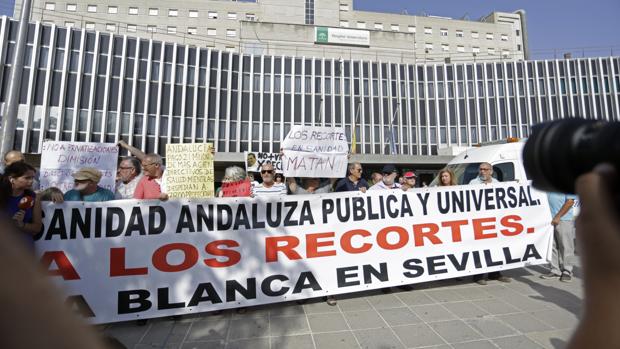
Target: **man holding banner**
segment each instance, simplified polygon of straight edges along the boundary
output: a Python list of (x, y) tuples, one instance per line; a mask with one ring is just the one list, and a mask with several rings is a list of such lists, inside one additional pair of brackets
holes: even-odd
[(361, 163), (357, 162), (353, 162), (348, 165), (348, 176), (338, 181), (335, 188), (334, 192), (358, 191), (365, 192), (369, 187), (368, 182), (362, 177), (362, 173), (363, 169)]
[(388, 164), (383, 167), (382, 174), (383, 172), (382, 180), (371, 187), (370, 190), (398, 189), (402, 186), (395, 181), (398, 175), (398, 170), (393, 164)]
[(275, 170), (271, 162), (269, 162), (262, 165), (260, 171), (263, 182), (257, 185), (252, 188), (252, 197), (261, 196), (273, 196), (286, 195), (287, 191), (286, 186), (282, 183), (275, 183)]

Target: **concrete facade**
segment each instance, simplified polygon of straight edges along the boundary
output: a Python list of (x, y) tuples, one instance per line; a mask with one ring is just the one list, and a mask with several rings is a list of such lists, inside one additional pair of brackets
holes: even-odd
[[(440, 17), (358, 11), (354, 10), (352, 0), (265, 0), (254, 2), (245, 2), (216, 0), (196, 1), (133, 0), (129, 1), (107, 0), (103, 1), (81, 0), (34, 0), (31, 19), (60, 26), (71, 26), (114, 33), (243, 53), (334, 58), (362, 58), (407, 63), (419, 63), (452, 61), (518, 60), (527, 59), (527, 37), (525, 31), (525, 14), (521, 10), (514, 13), (494, 12), (479, 20), (458, 20)], [(370, 47), (315, 44), (313, 29), (317, 26), (370, 31)], [(18, 18), (21, 4), (18, 0), (15, 7), (15, 18)]]
[[(378, 158), (384, 161), (425, 163), (421, 157), (437, 155), (440, 147), (465, 146), (512, 137), (528, 137), (531, 125), (550, 120), (575, 116), (606, 120), (620, 120), (620, 59), (613, 57), (561, 60), (415, 64), (396, 63), (357, 57), (339, 59), (272, 55), (249, 55), (122, 35), (50, 26), (37, 22), (30, 24), (22, 81), (15, 148), (27, 153), (39, 153), (44, 140), (114, 142), (123, 139), (147, 152), (164, 153), (166, 143), (212, 142), (223, 157), (241, 160), (243, 151), (278, 152), (281, 140), (295, 124), (343, 127), (348, 135), (355, 131), (361, 162)], [(4, 102), (14, 56), (17, 22), (3, 16), (0, 31), (0, 102)]]

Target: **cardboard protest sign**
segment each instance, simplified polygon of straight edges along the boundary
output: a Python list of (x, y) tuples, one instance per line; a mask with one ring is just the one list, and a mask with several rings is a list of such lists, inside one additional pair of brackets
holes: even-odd
[(243, 181), (231, 182), (226, 182), (222, 183), (222, 189), (223, 197), (249, 197), (251, 194), (251, 182), (248, 180), (241, 180)]
[(246, 161), (246, 172), (259, 172), (262, 165), (267, 162), (271, 162), (273, 165), (277, 173), (282, 173), (282, 161), (281, 157), (279, 153), (257, 152), (248, 152), (244, 152)]
[(214, 169), (212, 149), (212, 144), (208, 143), (176, 144), (167, 143), (166, 146), (166, 191), (170, 198), (205, 198), (214, 196)]
[(48, 141), (43, 143), (42, 147), (40, 177), (40, 188), (45, 189), (52, 187), (56, 187), (63, 192), (73, 189), (74, 181), (72, 174), (81, 168), (90, 167), (98, 169), (103, 175), (98, 185), (114, 192), (118, 158), (118, 149), (117, 145), (112, 143), (72, 142), (66, 142)]
[(489, 185), (454, 186), (418, 189), (336, 193), (274, 197), (152, 201), (113, 201), (102, 203), (67, 203), (45, 205), (44, 231), (34, 244), (44, 267), (51, 271), (51, 277), (66, 293), (69, 303), (88, 316), (93, 324), (195, 313), (341, 294), (461, 277), (546, 263), (551, 258), (553, 231), (546, 194), (532, 189), (529, 184), (512, 182)]
[(343, 127), (324, 127), (300, 126), (293, 126), (282, 143), (284, 157), (283, 162), (283, 172), (286, 177), (311, 177), (340, 178), (345, 176), (348, 163), (348, 145), (345, 133)]

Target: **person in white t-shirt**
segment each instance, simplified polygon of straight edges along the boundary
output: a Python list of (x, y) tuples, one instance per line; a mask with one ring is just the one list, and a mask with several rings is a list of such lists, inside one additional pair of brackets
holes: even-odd
[(275, 170), (271, 162), (266, 162), (261, 166), (261, 170), (260, 172), (263, 182), (257, 185), (253, 186), (252, 191), (252, 197), (261, 196), (272, 196), (287, 195), (287, 189), (284, 183), (275, 183)]

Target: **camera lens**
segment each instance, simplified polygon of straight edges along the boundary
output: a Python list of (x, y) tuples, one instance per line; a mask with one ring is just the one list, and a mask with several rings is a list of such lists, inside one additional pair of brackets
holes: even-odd
[(569, 193), (575, 193), (575, 180), (582, 174), (589, 172), (597, 165), (601, 163), (610, 163), (620, 170), (620, 123), (580, 119), (564, 119), (532, 126), (532, 133), (525, 145), (523, 151), (524, 166), (527, 174), (536, 188), (547, 191)]

